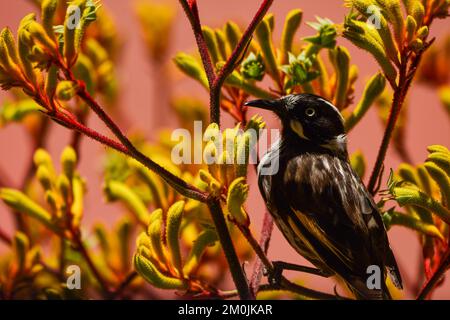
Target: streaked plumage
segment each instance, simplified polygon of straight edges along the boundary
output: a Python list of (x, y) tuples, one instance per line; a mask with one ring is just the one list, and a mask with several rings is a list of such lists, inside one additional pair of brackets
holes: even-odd
[(345, 281), (358, 298), (389, 298), (389, 293), (386, 288), (379, 290), (369, 290), (366, 285), (368, 265), (378, 265), (383, 271), (387, 268), (395, 285), (401, 288), (401, 279), (396, 262), (391, 250), (381, 216), (371, 196), (349, 163), (342, 117), (332, 104), (317, 96), (305, 94), (288, 96), (276, 101), (265, 101), (259, 100), (248, 103), (248, 105), (270, 109), (280, 117), (283, 127), (281, 139), (263, 158), (259, 165), (259, 169), (275, 159), (279, 162), (279, 171), (272, 175), (258, 175), (260, 191), (276, 224), (288, 241), (298, 252), (326, 274), (339, 276)]

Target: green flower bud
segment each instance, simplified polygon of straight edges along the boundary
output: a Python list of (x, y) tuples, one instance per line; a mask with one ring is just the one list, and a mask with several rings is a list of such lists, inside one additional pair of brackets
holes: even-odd
[(209, 88), (208, 80), (206, 74), (204, 70), (198, 61), (193, 57), (180, 51), (173, 60), (179, 69), (188, 76), (198, 81), (201, 85), (207, 89)]
[(166, 238), (167, 245), (168, 249), (171, 259), (173, 265), (180, 275), (182, 274), (182, 269), (181, 252), (179, 242), (180, 231), (182, 216), (184, 209), (185, 201), (178, 201), (170, 207), (167, 213)]
[(136, 253), (133, 260), (136, 271), (147, 281), (154, 286), (158, 288), (164, 289), (168, 289), (183, 290), (187, 289), (188, 285), (187, 281), (180, 279), (166, 276), (160, 272), (152, 262), (140, 254)]
[(228, 211), (233, 218), (239, 223), (245, 226), (248, 226), (250, 222), (247, 214), (243, 206), (248, 196), (249, 186), (244, 182), (246, 181), (244, 177), (240, 177), (242, 178), (238, 178), (231, 183), (228, 189), (227, 202), (227, 207)]
[(202, 256), (208, 247), (213, 246), (217, 241), (217, 235), (215, 231), (211, 229), (207, 229), (202, 232), (195, 241), (189, 254), (183, 267), (183, 275), (188, 276), (199, 266)]
[(57, 226), (53, 224), (51, 214), (49, 213), (39, 205), (32, 200), (27, 196), (21, 192), (13, 189), (3, 188), (5, 189), (0, 189), (0, 197), (8, 206), (12, 208), (16, 211), (26, 214), (35, 219), (39, 221), (48, 228), (54, 232), (59, 233), (60, 231)]
[(316, 17), (319, 22), (312, 22), (307, 24), (318, 32), (318, 34), (314, 36), (304, 38), (304, 40), (320, 47), (332, 49), (336, 46), (336, 42), (337, 32), (335, 25), (331, 20), (324, 18)]
[(265, 66), (261, 55), (259, 54), (256, 56), (253, 52), (249, 54), (249, 55), (242, 63), (240, 71), (244, 78), (247, 79), (251, 79), (255, 80), (260, 81), (263, 79), (265, 72)]
[(366, 169), (366, 160), (363, 153), (359, 150), (358, 150), (351, 155), (350, 160), (351, 165), (353, 169), (358, 175), (361, 179), (363, 179)]
[(18, 268), (19, 273), (23, 272), (25, 268), (26, 264), (26, 258), (28, 250), (29, 250), (30, 244), (28, 237), (23, 233), (21, 232), (17, 232), (14, 237), (13, 242), (13, 248), (15, 256), (15, 258)]
[(76, 94), (78, 89), (77, 85), (74, 82), (65, 80), (60, 82), (57, 85), (56, 91), (56, 95), (59, 100), (68, 101), (72, 99)]

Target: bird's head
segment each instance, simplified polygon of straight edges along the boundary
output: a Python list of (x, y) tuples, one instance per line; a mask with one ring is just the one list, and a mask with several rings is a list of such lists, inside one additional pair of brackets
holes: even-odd
[(274, 100), (256, 100), (250, 101), (245, 104), (247, 106), (255, 107), (272, 111), (280, 118), (283, 128), (283, 135), (287, 135), (297, 137), (300, 139), (308, 141), (313, 144), (337, 151), (346, 151), (346, 139), (343, 118), (339, 111), (333, 104), (321, 97), (311, 94), (293, 94)]

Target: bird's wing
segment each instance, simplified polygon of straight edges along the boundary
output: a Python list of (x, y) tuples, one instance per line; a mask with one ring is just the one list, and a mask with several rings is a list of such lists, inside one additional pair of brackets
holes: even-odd
[[(312, 237), (320, 240), (317, 245), (326, 247), (316, 249), (322, 250), (327, 263), (334, 269), (343, 273), (350, 272), (354, 275), (366, 276), (366, 270), (369, 265), (378, 265), (383, 271), (385, 266), (393, 273), (393, 279), (395, 284), (401, 287), (401, 280), (395, 260), (390, 248), (384, 226), (378, 210), (372, 198), (357, 175), (356, 175), (347, 161), (325, 154), (312, 156), (308, 154), (294, 158), (288, 162), (283, 180), (286, 191), (286, 198), (295, 218), (305, 227)], [(295, 225), (295, 221), (291, 223)]]

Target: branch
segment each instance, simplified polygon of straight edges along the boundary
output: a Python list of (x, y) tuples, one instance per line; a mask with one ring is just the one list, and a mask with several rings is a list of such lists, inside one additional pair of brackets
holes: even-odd
[(421, 290), (417, 297), (417, 300), (422, 300), (426, 299), (433, 290), (437, 284), (441, 279), (445, 273), (450, 267), (450, 249), (447, 249), (446, 254), (445, 252), (444, 257), (435, 271), (432, 276)]
[[(208, 80), (210, 89), (210, 122), (217, 123), (220, 127), (220, 97), (222, 86), (226, 78), (233, 70), (236, 63), (245, 49), (257, 25), (262, 19), (274, 0), (264, 0), (256, 14), (231, 55), (217, 77), (215, 74), (214, 69), (202, 31), (196, 0), (179, 0), (190, 22), (193, 31)], [(247, 280), (240, 264), (230, 236), (220, 203), (220, 199), (212, 199), (207, 202), (223, 249), (228, 262), (233, 279), (241, 299), (250, 299), (254, 298), (250, 290)]]
[(74, 243), (81, 253), (93, 274), (102, 289), (102, 290), (107, 297), (111, 292), (111, 291), (107, 282), (103, 277), (99, 270), (97, 268), (83, 243), (81, 238), (81, 234), (79, 230), (75, 230), (71, 227), (70, 231), (72, 235)]
[(246, 49), (249, 42), (256, 28), (267, 12), (274, 0), (264, 0), (236, 46), (224, 65), (221, 69), (212, 86), (210, 84), (210, 97), (211, 121), (220, 124), (220, 95), (222, 86), (226, 79), (233, 71), (236, 66), (236, 64)]
[[(206, 43), (205, 39), (204, 39), (200, 20), (196, 0), (179, 0), (179, 1), (185, 12), (185, 13), (189, 20), (196, 40), (197, 45), (201, 58), (206, 74), (210, 88), (212, 87), (216, 77), (213, 64)], [(216, 122), (215, 120), (210, 122)]]
[(12, 241), (10, 237), (1, 229), (0, 230), (0, 241), (2, 241), (9, 246), (12, 244)]
[[(268, 250), (272, 232), (274, 224), (273, 220), (269, 212), (266, 209), (264, 216), (263, 225), (261, 233), (261, 237), (258, 245), (262, 248), (264, 254), (267, 255)], [(263, 272), (264, 264), (261, 259), (257, 256), (255, 263), (250, 283), (250, 288), (255, 295), (258, 291), (259, 285), (262, 278)]]
[(218, 234), (220, 242), (222, 247), (230, 269), (232, 277), (238, 291), (239, 295), (242, 300), (247, 300), (254, 299), (253, 295), (252, 295), (246, 278), (236, 253), (224, 216), (219, 199), (211, 199), (208, 203), (209, 210)]
[(138, 275), (136, 271), (131, 271), (119, 285), (115, 291), (111, 294), (110, 299), (114, 299), (121, 296), (123, 293), (127, 288), (133, 281)]
[(244, 33), (230, 56), (227, 60), (217, 76), (216, 76), (209, 52), (203, 35), (196, 0), (179, 0), (190, 22), (194, 34), (205, 71), (207, 76), (210, 89), (210, 121), (220, 125), (220, 95), (223, 83), (231, 72), (233, 71), (238, 60), (246, 48), (248, 43), (251, 39), (253, 33), (259, 23), (263, 18), (267, 12), (273, 1), (274, 0), (264, 0)]
[(405, 99), (423, 55), (427, 48), (432, 44), (434, 40), (430, 40), (420, 52), (416, 54), (411, 62), (409, 69), (408, 66), (408, 58), (405, 53), (401, 55), (403, 56), (400, 67), (399, 74), (399, 84), (394, 89), (394, 95), (391, 109), (382, 141), (372, 173), (368, 185), (368, 190), (373, 196), (376, 192), (376, 185), (379, 178), (391, 139), (402, 107)]
[[(259, 287), (258, 291), (260, 291), (261, 287), (266, 288), (271, 288), (271, 290), (286, 290), (311, 298), (315, 299), (330, 300), (337, 300), (337, 296), (321, 292), (301, 286), (290, 281), (283, 276), (282, 275), (279, 283), (267, 286), (263, 286)], [(239, 228), (242, 233), (254, 250), (266, 269), (269, 274), (274, 272), (274, 268), (272, 263), (269, 260), (261, 247), (253, 236), (249, 228), (240, 224), (235, 222), (235, 225)], [(344, 298), (340, 297), (342, 299), (348, 299)]]

